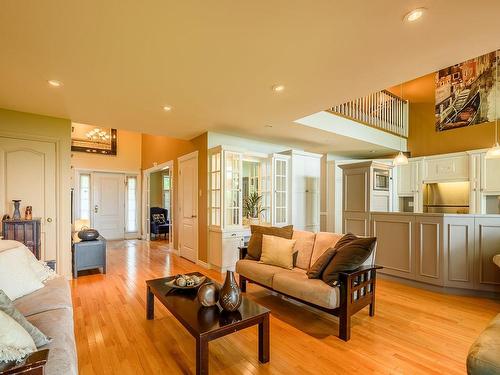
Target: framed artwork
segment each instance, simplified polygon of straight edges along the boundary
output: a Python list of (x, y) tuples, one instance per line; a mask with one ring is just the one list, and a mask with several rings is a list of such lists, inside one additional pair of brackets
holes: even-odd
[(116, 129), (109, 128), (83, 124), (74, 123), (72, 124), (71, 143), (71, 149), (72, 151), (106, 155), (117, 155), (117, 133)]
[(499, 97), (498, 88), (498, 82), (496, 82), (496, 70), (498, 63), (496, 52), (492, 52), (436, 72), (435, 85), (435, 124), (437, 132), (463, 127), (494, 121), (495, 113), (495, 101)]

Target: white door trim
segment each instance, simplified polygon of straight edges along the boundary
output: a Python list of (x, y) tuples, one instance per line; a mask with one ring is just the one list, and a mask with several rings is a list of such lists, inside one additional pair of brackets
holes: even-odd
[(143, 232), (142, 239), (145, 240), (150, 241), (149, 224), (149, 215), (148, 204), (150, 200), (150, 192), (147, 183), (148, 179), (152, 173), (160, 171), (169, 168), (171, 172), (170, 174), (171, 182), (171, 213), (170, 211), (171, 226), (169, 234), (169, 247), (173, 250), (174, 236), (174, 224), (176, 216), (176, 203), (174, 199), (174, 175), (173, 171), (174, 165), (174, 160), (170, 160), (147, 169), (143, 170), (142, 195), (142, 234)]
[[(199, 258), (199, 236), (198, 232), (199, 228), (199, 216), (198, 195), (199, 197), (198, 186), (199, 183), (198, 178), (198, 163), (196, 163), (195, 185), (196, 189), (196, 198), (194, 203), (196, 208), (196, 237), (195, 241), (196, 245), (196, 255), (195, 264)], [(177, 176), (179, 183), (179, 185), (181, 181), (180, 176), (181, 167), (180, 169), (180, 163), (191, 159), (196, 159), (198, 162), (198, 151), (195, 151), (188, 154), (182, 156), (177, 159), (178, 161)], [(179, 234), (179, 244), (182, 243), (182, 216), (178, 215), (180, 219), (178, 224)], [(177, 198), (180, 202), (180, 195), (182, 192), (182, 186), (179, 186), (179, 193)], [(181, 252), (181, 246), (178, 246), (179, 255)], [(181, 208), (179, 203), (179, 214), (181, 213)]]

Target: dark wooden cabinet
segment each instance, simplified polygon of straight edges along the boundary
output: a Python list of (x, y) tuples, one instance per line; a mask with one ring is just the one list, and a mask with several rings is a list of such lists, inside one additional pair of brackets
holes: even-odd
[(7, 240), (15, 240), (20, 242), (27, 246), (33, 253), (39, 260), (41, 256), (41, 236), (40, 231), (41, 223), (41, 219), (25, 220), (13, 220), (11, 219), (2, 221), (2, 230), (3, 238)]

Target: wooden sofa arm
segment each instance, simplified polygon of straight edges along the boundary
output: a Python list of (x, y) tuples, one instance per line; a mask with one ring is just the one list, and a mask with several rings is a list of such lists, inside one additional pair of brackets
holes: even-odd
[(241, 260), (245, 258), (247, 254), (248, 250), (248, 247), (246, 246), (241, 246), (243, 247), (239, 247), (239, 259)]
[(384, 268), (382, 266), (374, 265), (372, 266), (362, 266), (352, 271), (348, 271), (340, 272), (339, 274), (339, 278), (340, 280), (354, 277), (367, 272), (367, 271), (380, 269)]
[(11, 362), (4, 364), (0, 366), (0, 375), (11, 375), (15, 374), (30, 375), (44, 375), (44, 367), (47, 361), (49, 353), (49, 349), (43, 349), (35, 352), (29, 355), (26, 359), (19, 363)]

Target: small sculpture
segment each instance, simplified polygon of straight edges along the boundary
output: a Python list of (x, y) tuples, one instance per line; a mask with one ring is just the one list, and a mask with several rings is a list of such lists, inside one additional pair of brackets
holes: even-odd
[(214, 283), (209, 282), (202, 285), (198, 290), (197, 296), (198, 300), (202, 306), (207, 307), (216, 305), (219, 299), (219, 290), (218, 286)]
[(32, 206), (27, 206), (25, 210), (25, 220), (32, 220)]

